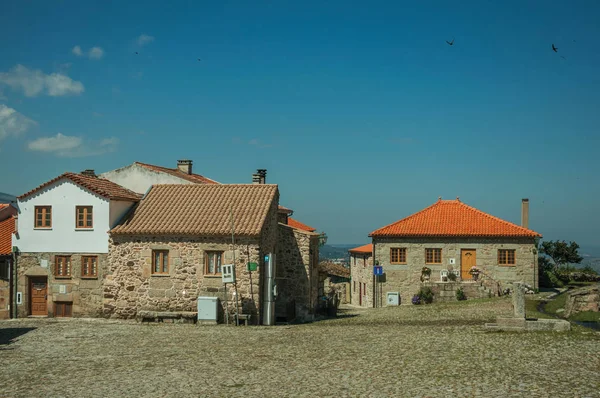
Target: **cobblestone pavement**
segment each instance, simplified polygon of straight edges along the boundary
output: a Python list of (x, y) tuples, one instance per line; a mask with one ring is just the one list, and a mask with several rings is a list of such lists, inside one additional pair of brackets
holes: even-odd
[(485, 301), (398, 307), (369, 310), (349, 309), (336, 319), (301, 325), (262, 327), (203, 326), (168, 324), (140, 324), (129, 321), (32, 319), (0, 322), (0, 397), (219, 397), (242, 396), (289, 397), (387, 396), (410, 397), (478, 397), (509, 396), (545, 397), (551, 396), (600, 397), (600, 333), (578, 328), (568, 333), (504, 333), (483, 331), (483, 323), (511, 313), (510, 301), (503, 299)]

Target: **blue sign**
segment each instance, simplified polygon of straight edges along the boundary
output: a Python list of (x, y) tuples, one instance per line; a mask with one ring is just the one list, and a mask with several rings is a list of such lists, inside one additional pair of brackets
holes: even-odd
[(382, 266), (374, 266), (373, 268), (373, 272), (375, 276), (379, 276), (383, 275), (383, 270)]
[(269, 262), (269, 256), (268, 254), (264, 256), (264, 262), (267, 263)]

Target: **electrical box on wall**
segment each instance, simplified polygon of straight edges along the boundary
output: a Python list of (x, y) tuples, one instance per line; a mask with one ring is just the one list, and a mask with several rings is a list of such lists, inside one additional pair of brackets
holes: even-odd
[(224, 264), (226, 265), (222, 265), (222, 282), (225, 283), (235, 283), (235, 268), (234, 264)]
[(449, 258), (449, 263), (450, 265), (454, 265), (455, 263), (455, 258)]
[(17, 294), (16, 303), (20, 305), (21, 303), (22, 305), (22, 292), (17, 292)]

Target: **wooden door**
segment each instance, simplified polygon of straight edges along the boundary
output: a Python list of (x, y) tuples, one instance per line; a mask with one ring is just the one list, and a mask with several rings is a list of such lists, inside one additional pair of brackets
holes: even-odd
[(472, 267), (476, 265), (476, 249), (461, 249), (461, 280), (472, 280), (472, 275), (468, 272)]
[(30, 295), (31, 315), (38, 315), (47, 316), (47, 277), (38, 277), (36, 278), (30, 278)]

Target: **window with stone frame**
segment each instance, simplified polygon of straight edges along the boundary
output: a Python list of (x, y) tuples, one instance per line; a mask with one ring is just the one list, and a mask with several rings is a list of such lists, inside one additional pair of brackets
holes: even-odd
[(425, 263), (428, 264), (441, 264), (441, 253), (442, 249), (440, 248), (426, 248), (425, 251)]
[(67, 278), (71, 277), (71, 256), (55, 256), (55, 270), (54, 275), (58, 278)]
[(35, 206), (34, 209), (35, 216), (34, 221), (34, 228), (52, 228), (52, 206)]
[(152, 274), (158, 274), (156, 275), (165, 274), (169, 274), (169, 250), (152, 250)]
[(204, 275), (211, 276), (220, 276), (222, 271), (222, 265), (223, 251), (205, 251), (205, 264)]
[(393, 264), (406, 264), (406, 248), (390, 248), (390, 263)]
[(499, 265), (508, 266), (512, 266), (516, 265), (516, 250), (514, 249), (499, 249), (498, 252), (498, 263)]
[(81, 278), (96, 278), (98, 275), (97, 271), (98, 257), (96, 256), (82, 256), (81, 261)]

